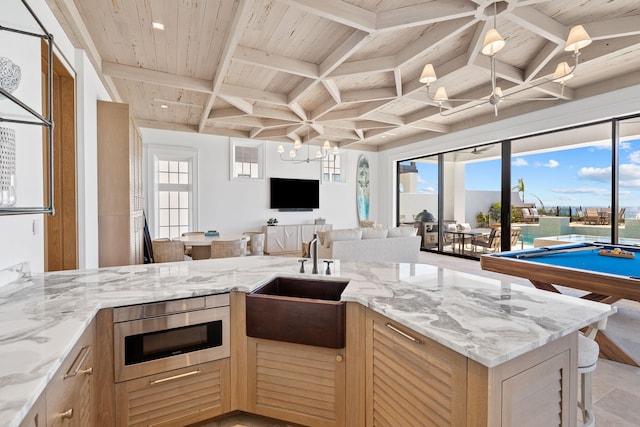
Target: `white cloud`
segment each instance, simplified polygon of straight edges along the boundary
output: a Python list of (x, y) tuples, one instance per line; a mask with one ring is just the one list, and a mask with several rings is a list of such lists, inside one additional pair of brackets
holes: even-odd
[(560, 196), (556, 198), (559, 200), (571, 202), (574, 202), (578, 200), (578, 198), (574, 196), (568, 195), (563, 195), (565, 196)]
[(512, 163), (512, 165), (518, 167), (523, 166), (527, 166), (528, 164), (528, 163), (525, 159), (521, 158), (515, 158)]
[(620, 167), (619, 179), (619, 183), (620, 187), (633, 187), (640, 188), (640, 165), (636, 164), (621, 164)]
[(422, 193), (424, 193), (435, 194), (436, 192), (435, 188), (431, 186), (429, 186), (421, 188), (419, 192)]
[(629, 160), (634, 163), (640, 163), (640, 151), (635, 151), (629, 154)]
[(610, 183), (611, 179), (611, 167), (602, 168), (590, 167), (582, 167), (578, 173), (578, 177), (584, 179), (600, 182), (606, 183)]
[(542, 166), (549, 168), (554, 168), (559, 166), (559, 162), (555, 160), (551, 159), (548, 162)]
[(554, 188), (550, 190), (555, 193), (568, 194), (591, 194), (600, 196), (610, 194), (610, 190), (609, 189), (593, 187), (580, 187), (576, 188)]
[(417, 183), (420, 184), (426, 184), (427, 182), (426, 180), (419, 175), (417, 177)]

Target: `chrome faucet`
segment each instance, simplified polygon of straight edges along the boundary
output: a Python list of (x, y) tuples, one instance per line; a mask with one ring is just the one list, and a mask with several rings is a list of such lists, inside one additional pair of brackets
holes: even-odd
[(313, 239), (309, 242), (308, 257), (313, 259), (312, 275), (313, 274), (318, 274), (318, 239), (317, 234), (313, 234)]

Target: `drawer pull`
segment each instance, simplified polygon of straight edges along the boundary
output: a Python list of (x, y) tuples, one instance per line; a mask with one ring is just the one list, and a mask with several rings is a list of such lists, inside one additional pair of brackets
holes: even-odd
[(197, 370), (193, 371), (173, 376), (161, 379), (155, 380), (150, 381), (150, 384), (153, 385), (160, 384), (165, 382), (179, 379), (199, 374), (202, 372), (200, 368)]
[(65, 411), (60, 414), (60, 417), (64, 419), (71, 419), (73, 416), (73, 410), (72, 408)]
[(78, 374), (87, 375), (92, 375), (93, 373), (93, 368), (91, 367), (83, 370), (79, 370), (78, 373)]
[(395, 332), (415, 343), (418, 344), (422, 344), (425, 342), (424, 341), (418, 338), (416, 338), (400, 330), (389, 323), (385, 323), (385, 326)]
[[(71, 367), (68, 371), (64, 374), (63, 379), (68, 379), (66, 378), (74, 377), (80, 373), (81, 368), (89, 354), (92, 347), (88, 345), (86, 346), (82, 346)], [(75, 367), (75, 369), (72, 368)]]

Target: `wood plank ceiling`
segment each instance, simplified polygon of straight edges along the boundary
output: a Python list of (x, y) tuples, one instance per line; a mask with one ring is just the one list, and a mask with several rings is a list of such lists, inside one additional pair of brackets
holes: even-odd
[[(424, 64), (433, 63), (439, 78), (432, 87), (446, 86), (450, 98), (488, 98), (491, 92), (490, 60), (480, 53), (485, 32), (493, 26), (493, 2), (482, 0), (136, 0), (46, 0), (77, 47), (84, 48), (115, 98), (129, 104), (138, 126), (290, 142), (297, 138), (317, 144), (327, 140), (344, 148), (379, 150), (427, 139), (434, 136), (640, 83), (640, 3), (636, 0), (509, 0), (497, 2), (497, 27), (507, 44), (496, 56), (497, 83), (505, 93), (514, 95), (500, 103), (498, 118), (488, 103), (472, 108), (478, 102), (452, 102), (444, 104), (445, 118), (418, 79)], [(594, 42), (582, 50), (574, 79), (569, 80), (559, 100), (529, 101), (523, 99), (560, 96), (560, 85), (549, 81), (557, 63), (573, 60), (563, 47), (571, 26), (582, 23)], [(154, 22), (164, 25), (164, 30), (153, 28)]]

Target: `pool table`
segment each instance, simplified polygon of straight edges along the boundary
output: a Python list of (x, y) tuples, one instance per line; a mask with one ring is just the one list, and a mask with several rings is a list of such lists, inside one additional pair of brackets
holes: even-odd
[[(560, 245), (483, 255), (480, 260), (482, 269), (529, 279), (536, 288), (559, 293), (561, 292), (555, 285), (582, 290), (588, 293), (580, 298), (611, 304), (621, 299), (640, 301), (640, 247), (594, 243), (575, 243), (577, 244)], [(601, 349), (600, 356), (612, 360), (634, 366), (640, 366), (640, 362), (615, 343), (602, 331), (596, 337)], [(612, 253), (617, 247), (622, 251), (622, 255)]]

